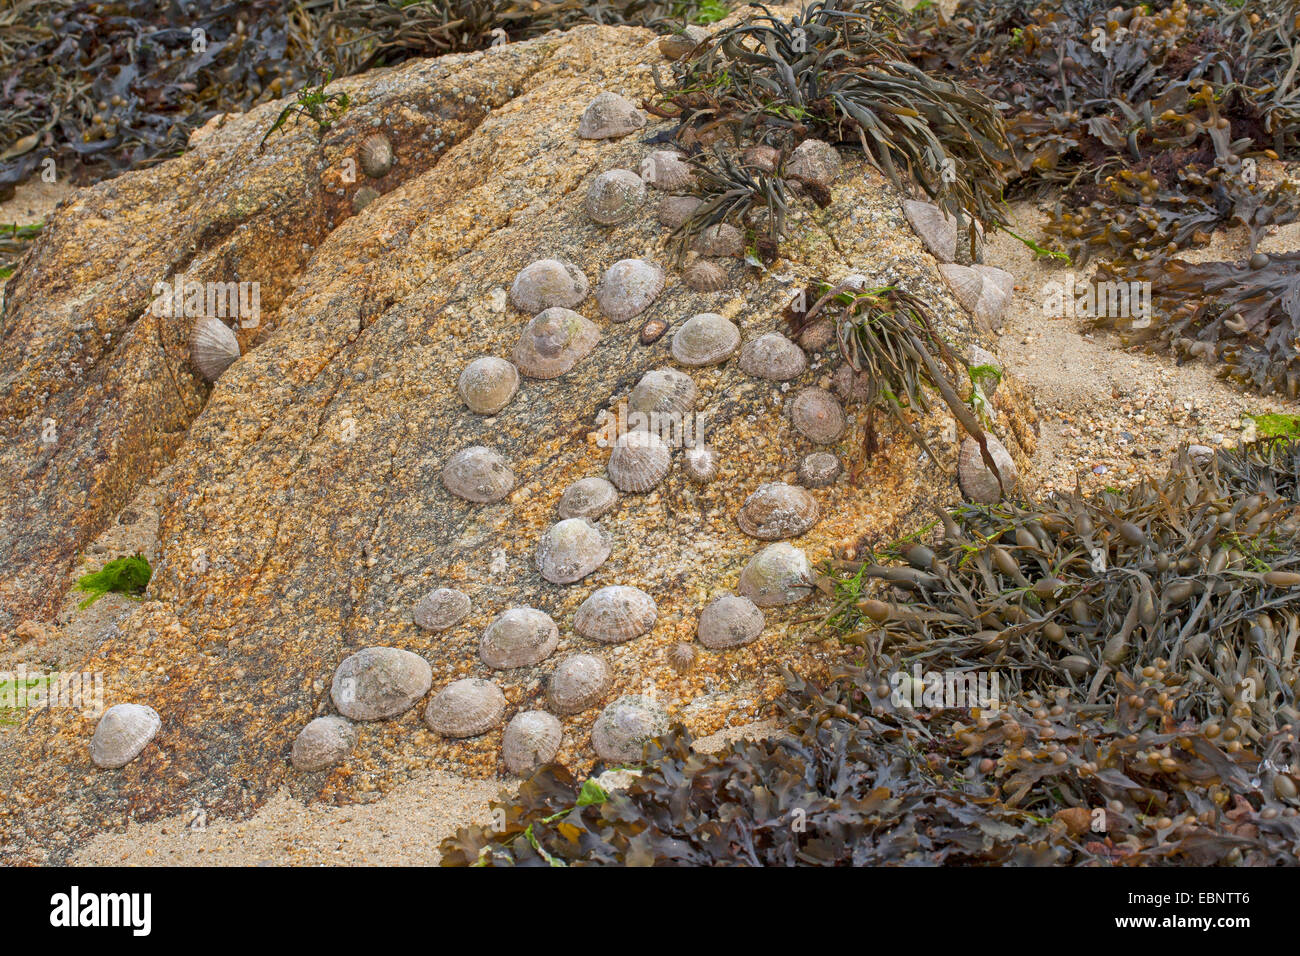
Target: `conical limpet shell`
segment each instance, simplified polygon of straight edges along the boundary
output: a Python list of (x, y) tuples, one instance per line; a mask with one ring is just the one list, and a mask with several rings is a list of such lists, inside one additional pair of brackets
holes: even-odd
[(581, 712), (598, 703), (607, 693), (612, 682), (609, 667), (601, 658), (590, 654), (573, 654), (560, 661), (551, 676), (548, 688), (548, 702), (557, 713), (569, 715)]
[(414, 622), (422, 629), (432, 632), (444, 631), (456, 625), (469, 614), (472, 606), (469, 597), (459, 590), (448, 588), (438, 588), (425, 595), (418, 603), (414, 612)]
[(692, 481), (698, 484), (704, 484), (716, 477), (719, 467), (719, 455), (713, 447), (696, 445), (688, 447), (683, 451), (682, 460), (683, 470)]
[(996, 371), (996, 375), (982, 378), (981, 383), (987, 397), (992, 397), (996, 392), (1004, 370), (1002, 362), (992, 353), (978, 345), (973, 345), (970, 350), (969, 368), (974, 369), (983, 367), (992, 369)]
[(610, 226), (622, 223), (634, 216), (645, 200), (647, 193), (645, 184), (639, 176), (629, 170), (615, 169), (601, 173), (593, 180), (584, 199), (584, 207), (591, 219), (599, 225)]
[(836, 395), (844, 402), (856, 401), (869, 404), (873, 396), (872, 388), (873, 382), (869, 373), (856, 371), (846, 362), (836, 369), (832, 377), (832, 387)]
[(550, 307), (572, 308), (582, 302), (588, 291), (588, 280), (579, 268), (571, 262), (554, 259), (544, 259), (533, 262), (520, 271), (513, 282), (509, 294), (510, 301), (516, 309), (534, 315)]
[(658, 48), (661, 54), (672, 60), (677, 60), (693, 51), (698, 44), (709, 37), (709, 32), (701, 26), (695, 25), (688, 25), (681, 32), (669, 34), (661, 37), (658, 42)]
[(153, 738), (161, 727), (161, 718), (153, 708), (142, 704), (126, 703), (107, 708), (100, 718), (90, 744), (90, 756), (95, 765), (104, 769), (115, 769), (125, 766), (139, 755)]
[(912, 200), (905, 200), (903, 204), (904, 214), (913, 230), (921, 240), (926, 249), (941, 262), (952, 262), (956, 255), (957, 237), (957, 224), (955, 218), (946, 214), (937, 206), (931, 203)]
[(687, 320), (674, 335), (671, 348), (673, 357), (682, 364), (691, 367), (699, 367), (721, 363), (729, 358), (740, 345), (741, 333), (735, 324), (717, 313), (700, 313)]
[(740, 576), (738, 590), (741, 596), (747, 597), (760, 607), (780, 606), (796, 603), (808, 597), (812, 591), (813, 572), (804, 552), (784, 541), (768, 546), (750, 559)]
[(558, 516), (563, 519), (576, 518), (598, 519), (616, 506), (618, 498), (617, 490), (611, 482), (601, 477), (588, 477), (579, 480), (568, 487), (561, 496), (557, 509)]
[(616, 441), (607, 465), (610, 480), (622, 491), (637, 493), (649, 491), (667, 475), (671, 462), (671, 455), (667, 446), (658, 435), (651, 431), (636, 429), (621, 435)]
[(1017, 486), (1018, 474), (1014, 461), (1002, 443), (991, 435), (986, 435), (986, 441), (989, 452), (997, 466), (1002, 478), (1001, 489), (997, 478), (984, 462), (977, 440), (969, 436), (964, 440), (959, 451), (957, 473), (959, 486), (964, 496), (970, 501), (988, 505), (996, 504), (1006, 494), (1012, 493)]
[(377, 646), (366, 648), (344, 659), (336, 670), (331, 686), (331, 697), (340, 714), (353, 720), (370, 721), (394, 717), (406, 712), (427, 693), (432, 683), (432, 671), (428, 662), (417, 654), (394, 647)]
[(838, 477), (841, 471), (841, 465), (838, 457), (831, 453), (823, 451), (817, 451), (804, 456), (799, 463), (798, 470), (799, 480), (807, 487), (813, 488), (826, 486), (832, 484)]
[(677, 642), (666, 651), (665, 657), (669, 665), (679, 674), (684, 674), (690, 671), (695, 664), (698, 657), (698, 652), (691, 644), (684, 642)]
[(746, 342), (741, 350), (739, 361), (741, 369), (748, 374), (772, 381), (786, 381), (797, 377), (805, 371), (808, 364), (806, 354), (793, 342), (780, 333), (770, 332)]
[(194, 365), (206, 380), (213, 383), (240, 355), (240, 348), (234, 332), (220, 320), (210, 316), (202, 316), (196, 320), (190, 337), (191, 353)]
[(507, 405), (518, 389), (519, 381), (518, 371), (510, 361), (494, 356), (483, 356), (473, 360), (464, 368), (458, 380), (458, 391), (466, 406), (478, 415), (494, 415)]
[(499, 453), (483, 446), (472, 446), (455, 453), (445, 464), (441, 475), (444, 486), (453, 494), (465, 500), (477, 503), (489, 503), (498, 501), (510, 493), (515, 485), (516, 477), (506, 461)]
[(641, 761), (645, 742), (668, 731), (668, 715), (652, 698), (639, 695), (630, 695), (619, 698), (606, 707), (592, 727), (591, 740), (598, 757), (608, 762), (629, 763)]
[(615, 263), (606, 270), (598, 284), (595, 295), (602, 315), (615, 322), (626, 322), (647, 309), (663, 289), (665, 276), (663, 270), (655, 264), (639, 259), (624, 259)]
[(692, 196), (670, 196), (663, 197), (658, 206), (656, 212), (656, 218), (662, 224), (672, 229), (676, 229), (688, 220), (694, 212), (698, 209), (702, 202), (700, 198)]
[(698, 396), (698, 389), (694, 381), (689, 375), (672, 368), (656, 368), (644, 374), (629, 394), (628, 409), (635, 412), (684, 415), (694, 409)]
[(608, 532), (584, 518), (570, 518), (559, 521), (543, 534), (536, 551), (536, 564), (543, 578), (555, 584), (570, 584), (582, 579), (601, 565), (610, 555), (612, 538)]
[(631, 101), (620, 95), (607, 91), (598, 94), (586, 108), (579, 122), (578, 134), (581, 138), (592, 139), (619, 138), (644, 127), (647, 119)]
[(426, 724), (434, 731), (445, 738), (462, 739), (480, 735), (498, 726), (504, 718), (506, 699), (500, 688), (489, 680), (478, 678), (467, 678), (452, 682), (434, 695), (426, 707), (424, 717)]
[(658, 189), (672, 193), (682, 192), (692, 183), (694, 176), (693, 168), (678, 152), (670, 150), (657, 150), (652, 152), (643, 159), (641, 165), (641, 176), (645, 182)]
[(721, 223), (702, 229), (691, 249), (702, 256), (725, 257), (736, 257), (743, 256), (745, 251), (744, 235), (738, 228), (727, 223)]
[(742, 163), (767, 173), (775, 173), (780, 162), (780, 151), (773, 147), (765, 145), (757, 145), (746, 148), (742, 153)]
[(984, 265), (966, 266), (950, 263), (942, 263), (938, 268), (960, 303), (987, 329), (993, 331), (1000, 329), (1005, 311), (1011, 300), (1014, 284), (1014, 277), (1004, 270)]
[(684, 270), (684, 279), (688, 287), (697, 292), (711, 292), (720, 291), (726, 288), (729, 282), (729, 278), (726, 270), (712, 260), (704, 258), (695, 258)]
[(701, 644), (710, 649), (719, 650), (743, 646), (754, 641), (762, 631), (765, 622), (763, 613), (750, 599), (734, 595), (723, 595), (713, 600), (701, 613), (697, 627), (697, 636)]
[(639, 333), (639, 340), (642, 345), (650, 345), (659, 340), (668, 329), (669, 325), (667, 321), (660, 317), (652, 317), (644, 323)]
[(574, 614), (573, 629), (582, 636), (608, 644), (623, 643), (648, 632), (653, 628), (658, 616), (657, 606), (650, 595), (638, 588), (620, 585), (614, 585), (601, 588), (588, 597)]
[(837, 179), (842, 165), (841, 159), (835, 148), (826, 142), (814, 139), (807, 139), (793, 150), (786, 164), (786, 174), (792, 178), (814, 182), (824, 186), (829, 186)]
[(558, 643), (558, 628), (550, 616), (544, 612), (530, 607), (514, 607), (500, 614), (485, 629), (480, 642), (480, 657), (487, 666), (496, 669), (507, 669), (537, 664), (549, 656)]
[(519, 371), (532, 378), (549, 379), (558, 377), (566, 373), (596, 345), (600, 337), (599, 327), (581, 315), (566, 308), (554, 307), (544, 310), (528, 322), (513, 353), (514, 361)]
[(358, 740), (357, 730), (348, 720), (336, 716), (322, 716), (311, 721), (299, 732), (292, 745), (290, 760), (292, 767), (302, 772), (316, 772), (334, 765), (344, 759), (355, 747)]
[(791, 417), (794, 427), (807, 438), (817, 444), (828, 444), (838, 439), (845, 429), (846, 421), (843, 409), (837, 399), (825, 389), (810, 386), (796, 394), (791, 405)]
[(539, 767), (553, 761), (561, 745), (563, 736), (562, 725), (556, 717), (544, 711), (533, 710), (516, 714), (506, 726), (502, 742), (503, 759), (509, 771), (513, 774), (523, 776), (530, 774)]
[(393, 149), (390, 141), (383, 134), (375, 133), (365, 138), (361, 144), (359, 152), (360, 164), (366, 175), (372, 178), (381, 178), (391, 171), (395, 161)]
[(779, 482), (763, 483), (746, 500), (737, 514), (737, 523), (745, 534), (764, 540), (775, 540), (800, 536), (814, 526), (819, 517), (819, 508), (816, 499), (804, 488)]

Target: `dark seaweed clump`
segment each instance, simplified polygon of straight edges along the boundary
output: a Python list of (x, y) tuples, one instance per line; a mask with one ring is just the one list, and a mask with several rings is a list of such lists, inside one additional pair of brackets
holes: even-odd
[[(810, 137), (862, 153), (900, 189), (916, 185), (965, 224), (973, 217), (987, 224), (1001, 224), (1002, 169), (1009, 160), (1003, 128), (993, 102), (969, 86), (917, 68), (896, 44), (895, 4), (846, 0), (815, 0), (788, 21), (776, 18), (763, 6), (739, 24), (716, 34), (674, 65), (672, 83), (661, 86), (658, 101), (645, 105), (654, 114), (679, 120), (672, 138), (690, 152), (719, 141), (772, 147), (779, 151), (778, 170), (795, 147)], [(718, 184), (700, 189), (707, 200), (731, 187), (729, 169), (717, 170)], [(712, 205), (708, 217), (687, 224), (685, 236), (719, 221), (717, 205)], [(777, 212), (765, 190), (750, 190), (759, 208), (766, 207), (775, 221)], [(825, 204), (817, 183), (802, 184), (813, 199)], [(738, 221), (750, 206), (731, 213)]]
[[(1267, 182), (1269, 160), (1295, 161), (1300, 145), (1300, 9), (1293, 0), (1182, 2), (1117, 6), (1096, 0), (972, 0), (949, 22), (931, 6), (913, 15), (905, 43), (909, 57), (925, 70), (949, 72), (1001, 104), (1015, 168), (1009, 178), (1008, 195), (1032, 196), (1050, 187), (1061, 195), (1047, 227), (1049, 240), (1078, 264), (1100, 260), (1099, 281), (1150, 282), (1156, 299), (1153, 326), (1128, 340), (1221, 360), (1225, 375), (1264, 390), (1297, 395), (1290, 324), (1296, 297), (1284, 256), (1265, 269), (1221, 262), (1196, 267), (1172, 258), (1185, 249), (1205, 245), (1220, 228), (1242, 225), (1249, 234), (1249, 257), (1269, 227), (1297, 220), (1300, 198), (1287, 182)], [(1129, 330), (1129, 320), (1107, 317), (1099, 322)], [(1269, 320), (1234, 319), (1248, 311)]]
[[(441, 845), (445, 865), (713, 864), (718, 865), (1023, 864), (1098, 865), (1294, 865), (1300, 856), (1300, 748), (1296, 741), (1300, 583), (1300, 510), (1296, 505), (1300, 445), (1281, 440), (1198, 463), (1183, 456), (1163, 481), (1087, 500), (1070, 497), (945, 512), (937, 540), (901, 542), (863, 564), (835, 567), (820, 588), (837, 596), (830, 626), (860, 649), (859, 665), (841, 667), (824, 689), (791, 675), (780, 707), (785, 733), (764, 741), (740, 741), (713, 755), (694, 754), (681, 727), (646, 745), (644, 773), (627, 789), (607, 796), (555, 764), (541, 769), (505, 804), (496, 828), (464, 828)], [(1000, 706), (975, 710), (897, 696), (898, 676), (928, 672), (999, 675)]]
[(238, 3), (215, 3), (208, 0), (120, 0), (112, 4), (76, 0), (19, 0), (0, 17), (0, 200), (52, 158), (63, 175), (83, 184), (157, 162), (184, 151), (191, 132), (219, 113), (241, 111), (290, 94), (327, 75), (344, 76), (409, 59), (484, 48), (494, 42), (523, 39), (584, 22), (627, 23), (668, 29), (718, 19), (727, 13), (720, 0), (612, 0), (608, 3), (571, 0), (537, 4), (528, 0), (422, 0), (395, 4), (353, 0), (248, 0)]

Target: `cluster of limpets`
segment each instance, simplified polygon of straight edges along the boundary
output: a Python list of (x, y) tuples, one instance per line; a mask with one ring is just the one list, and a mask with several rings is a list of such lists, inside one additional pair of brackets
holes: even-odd
[[(773, 331), (744, 342), (739, 326), (719, 313), (705, 311), (690, 316), (677, 327), (668, 348), (674, 364), (645, 371), (628, 395), (628, 407), (637, 415), (612, 442), (604, 474), (580, 478), (560, 494), (556, 519), (539, 537), (533, 557), (539, 577), (562, 588), (578, 585), (610, 559), (617, 542), (601, 520), (617, 507), (621, 495), (648, 494), (663, 483), (672, 469), (674, 452), (658, 424), (662, 420), (681, 420), (695, 411), (701, 392), (690, 372), (737, 359), (743, 372), (773, 383), (789, 383), (809, 370), (808, 356), (795, 342)], [(642, 742), (667, 728), (667, 715), (651, 696), (629, 695), (605, 704), (616, 677), (597, 649), (630, 641), (652, 632), (660, 615), (653, 596), (634, 586), (616, 583), (591, 592), (573, 614), (572, 630), (594, 646), (556, 661), (546, 681), (546, 709), (525, 710), (508, 719), (504, 691), (491, 677), (457, 679), (433, 693), (423, 712), (428, 727), (450, 741), (474, 737), (503, 726), (503, 761), (511, 773), (525, 774), (554, 758), (565, 738), (561, 718), (603, 707), (591, 726), (592, 745), (602, 759), (613, 762), (639, 760)], [(531, 379), (555, 379), (573, 370), (598, 343), (603, 329), (579, 311), (590, 296), (600, 317), (617, 327), (646, 312), (665, 289), (665, 268), (645, 259), (623, 259), (608, 267), (593, 287), (580, 266), (563, 258), (535, 260), (520, 271), (509, 288), (509, 303), (529, 318), (510, 357), (479, 355), (466, 365), (456, 382), (461, 402), (475, 415), (492, 416), (504, 411)], [(832, 483), (841, 471), (837, 457), (824, 449), (807, 456), (798, 468), (805, 485), (764, 482), (742, 503), (735, 517), (740, 531), (768, 544), (743, 567), (736, 593), (715, 596), (698, 616), (697, 642), (671, 646), (665, 661), (681, 673), (694, 667), (701, 647), (714, 652), (745, 646), (761, 636), (765, 609), (802, 601), (812, 593), (812, 571), (804, 552), (788, 542), (813, 528), (821, 512), (809, 488)], [(302, 731), (292, 750), (294, 766), (315, 771), (344, 758), (357, 741), (347, 721), (385, 719), (414, 706), (431, 688), (427, 661), (396, 648), (369, 648), (342, 662), (331, 689), (340, 717), (318, 718)], [(604, 227), (626, 222), (644, 205), (651, 189), (665, 193), (660, 209), (686, 210), (692, 169), (677, 153), (655, 149), (637, 171), (613, 168), (595, 175), (582, 202), (590, 220)], [(531, 607), (508, 607), (491, 620), (479, 639), (479, 662), (490, 672), (544, 666), (559, 645), (559, 625), (546, 611)], [(448, 456), (441, 477), (448, 492), (475, 505), (500, 501), (516, 487), (516, 472), (497, 449), (475, 444)], [(795, 391), (788, 404), (792, 426), (813, 444), (828, 445), (839, 439), (847, 426), (844, 411), (833, 393), (819, 387)], [(724, 289), (727, 271), (718, 261), (743, 254), (743, 236), (726, 226), (705, 231), (684, 268), (686, 284), (699, 292)], [(581, 116), (579, 136), (611, 140), (644, 127), (644, 116), (624, 97), (601, 92)], [(470, 615), (471, 599), (456, 589), (440, 588), (425, 595), (413, 610), (416, 625), (434, 633), (454, 627)], [(697, 444), (683, 449), (678, 461), (689, 480), (705, 484), (718, 474), (720, 463), (716, 450)], [(648, 322), (639, 335), (643, 343), (660, 337)], [(801, 157), (807, 164), (830, 163), (824, 154)]]

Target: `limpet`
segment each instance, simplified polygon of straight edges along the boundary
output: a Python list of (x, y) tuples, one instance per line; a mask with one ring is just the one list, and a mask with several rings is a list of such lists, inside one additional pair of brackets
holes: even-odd
[(717, 650), (739, 647), (751, 643), (759, 636), (765, 623), (763, 614), (753, 601), (745, 597), (727, 594), (714, 599), (701, 613), (697, 626), (697, 636), (701, 644), (710, 649)]
[(684, 272), (684, 279), (688, 287), (697, 292), (713, 292), (722, 290), (727, 287), (729, 280), (726, 270), (712, 260), (704, 258), (697, 258), (688, 264)]
[(484, 446), (472, 446), (455, 453), (444, 466), (441, 477), (444, 485), (451, 493), (463, 499), (477, 503), (489, 503), (498, 501), (510, 493), (515, 486), (516, 476), (503, 457), (497, 452)]
[(518, 369), (510, 362), (495, 356), (482, 356), (471, 361), (462, 371), (458, 381), (458, 391), (466, 406), (478, 415), (494, 415), (508, 404), (517, 391), (519, 383)]
[(599, 225), (612, 226), (626, 221), (633, 216), (644, 202), (646, 197), (646, 186), (640, 176), (628, 170), (616, 169), (601, 173), (591, 183), (584, 199), (584, 207), (591, 219)]
[(955, 218), (945, 213), (935, 204), (908, 199), (903, 202), (904, 214), (913, 230), (921, 240), (926, 249), (941, 262), (950, 263), (955, 258), (957, 242), (957, 224)]
[(829, 444), (839, 438), (846, 426), (844, 411), (837, 399), (826, 388), (810, 387), (802, 390), (795, 395), (791, 405), (791, 419), (795, 429), (816, 444)]
[(558, 628), (550, 616), (544, 612), (530, 607), (513, 607), (497, 616), (488, 626), (481, 637), (479, 651), (481, 660), (492, 669), (507, 669), (537, 664), (549, 656), (558, 643)]
[(819, 517), (819, 509), (816, 499), (804, 488), (779, 482), (762, 483), (757, 490), (747, 498), (737, 514), (737, 522), (743, 532), (758, 539), (769, 540), (796, 537), (803, 534), (815, 525)]
[(592, 100), (581, 115), (577, 134), (582, 138), (593, 139), (619, 138), (644, 127), (647, 119), (631, 101), (616, 93), (603, 91)]
[(309, 722), (296, 736), (291, 749), (290, 762), (295, 769), (304, 772), (316, 772), (334, 765), (342, 760), (355, 748), (358, 738), (356, 728), (346, 719), (332, 715), (318, 717)]
[(395, 161), (394, 153), (391, 143), (386, 136), (380, 133), (376, 133), (364, 138), (359, 151), (360, 164), (366, 175), (372, 178), (381, 178), (391, 171)]
[(604, 709), (592, 727), (591, 740), (598, 756), (607, 762), (629, 763), (641, 761), (645, 742), (666, 732), (668, 728), (667, 714), (652, 698), (640, 695), (628, 695), (615, 700)]
[(654, 627), (658, 614), (656, 603), (650, 595), (638, 588), (621, 585), (611, 585), (598, 590), (588, 597), (574, 614), (573, 629), (582, 636), (608, 644), (624, 643), (650, 631)]
[(428, 662), (413, 652), (387, 646), (366, 647), (344, 659), (336, 670), (331, 686), (331, 699), (342, 716), (359, 721), (371, 721), (394, 717), (406, 712), (427, 693), (432, 684), (432, 671)]
[(638, 493), (648, 491), (654, 487), (667, 475), (671, 462), (671, 455), (667, 446), (659, 436), (651, 431), (638, 429), (624, 433), (616, 441), (607, 465), (610, 480), (622, 491)]
[(606, 270), (598, 284), (595, 295), (601, 313), (612, 321), (620, 323), (628, 321), (648, 308), (663, 289), (665, 278), (662, 268), (652, 263), (638, 259), (624, 259), (615, 263)]
[(685, 191), (694, 179), (693, 168), (678, 152), (670, 150), (655, 150), (643, 159), (640, 167), (641, 177), (645, 182), (658, 189), (672, 193)]
[(771, 381), (786, 381), (797, 377), (805, 371), (808, 365), (806, 353), (789, 339), (777, 332), (769, 332), (746, 342), (741, 350), (739, 360), (741, 369), (748, 374)]
[(606, 694), (611, 686), (612, 680), (608, 665), (598, 656), (580, 653), (568, 656), (559, 662), (551, 676), (547, 692), (550, 705), (557, 713), (569, 715), (581, 712), (598, 703)]
[(544, 711), (532, 710), (516, 714), (507, 725), (503, 734), (502, 748), (504, 762), (511, 773), (521, 776), (528, 775), (541, 766), (554, 760), (562, 741), (563, 734), (561, 722), (554, 716)]
[(536, 552), (536, 564), (543, 578), (555, 584), (571, 584), (585, 577), (601, 565), (609, 556), (611, 549), (611, 534), (584, 518), (568, 518), (557, 522), (543, 534)]
[(673, 336), (671, 349), (673, 357), (682, 364), (691, 367), (699, 367), (716, 364), (726, 361), (740, 345), (741, 333), (735, 324), (721, 315), (714, 313), (700, 313), (687, 320)]
[(441, 736), (454, 739), (462, 739), (480, 735), (498, 726), (504, 718), (506, 699), (500, 688), (494, 682), (480, 678), (466, 678), (452, 682), (432, 697), (425, 709), (424, 718), (427, 725)]
[(516, 309), (534, 315), (550, 307), (572, 308), (582, 302), (588, 291), (588, 280), (579, 268), (571, 262), (554, 259), (544, 259), (533, 262), (520, 271), (513, 282), (509, 294), (510, 301)]
[(989, 505), (995, 504), (1002, 498), (1004, 493), (1009, 494), (1015, 489), (1018, 479), (1018, 473), (1014, 462), (1006, 448), (993, 435), (985, 435), (987, 448), (1002, 477), (1002, 485), (999, 486), (998, 478), (984, 461), (977, 440), (970, 436), (964, 440), (959, 451), (957, 471), (959, 487), (965, 497), (973, 502)]
[(522, 333), (513, 353), (514, 362), (520, 372), (529, 377), (541, 379), (556, 378), (566, 373), (596, 345), (600, 337), (599, 327), (583, 316), (564, 307), (552, 307), (543, 311), (530, 320)]
[(682, 466), (688, 477), (697, 484), (704, 484), (712, 480), (717, 474), (719, 467), (719, 456), (715, 449), (708, 446), (696, 445), (685, 448), (682, 457)]
[(631, 411), (646, 413), (685, 415), (694, 408), (698, 397), (698, 389), (694, 381), (689, 375), (672, 368), (656, 368), (644, 374), (629, 395), (628, 406)]
[(812, 590), (812, 569), (804, 552), (785, 542), (778, 542), (767, 547), (751, 558), (741, 573), (738, 588), (740, 595), (748, 598), (760, 607), (778, 606), (796, 603), (808, 597)]
[(433, 632), (444, 631), (456, 625), (470, 613), (471, 603), (469, 597), (459, 590), (448, 588), (438, 588), (425, 595), (416, 606), (414, 613), (414, 622), (422, 629)]
[(585, 518), (596, 520), (616, 506), (618, 497), (617, 490), (612, 483), (603, 478), (593, 476), (581, 479), (568, 487), (562, 495), (557, 508), (557, 512), (561, 518)]
[(202, 316), (196, 320), (190, 339), (192, 359), (195, 366), (207, 381), (214, 382), (240, 355), (240, 348), (234, 332), (222, 321), (212, 316)]
[(841, 471), (841, 464), (837, 456), (825, 451), (815, 451), (803, 457), (800, 462), (798, 468), (799, 479), (806, 487), (815, 488), (832, 484), (838, 477)]
[(140, 754), (161, 728), (161, 717), (153, 708), (146, 705), (131, 703), (122, 703), (108, 708), (101, 716), (90, 743), (90, 756), (95, 765), (104, 769), (115, 769), (125, 766)]

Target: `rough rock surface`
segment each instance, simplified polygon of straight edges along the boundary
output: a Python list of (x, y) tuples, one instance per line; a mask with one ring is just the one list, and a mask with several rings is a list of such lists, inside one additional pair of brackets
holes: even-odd
[[(420, 708), (366, 728), (357, 749), (326, 774), (297, 774), (288, 763), (295, 734), (313, 718), (331, 713), (329, 679), (344, 658), (366, 646), (404, 647), (431, 662), (434, 691), (459, 678), (488, 676), (476, 650), (483, 627), (509, 605), (542, 607), (561, 625), (561, 645), (549, 661), (502, 676), (509, 715), (541, 705), (545, 676), (565, 652), (602, 653), (617, 676), (607, 698), (647, 693), (699, 735), (756, 718), (780, 686), (780, 663), (814, 674), (834, 652), (800, 639), (797, 608), (772, 610), (764, 637), (741, 649), (705, 653), (689, 674), (677, 675), (663, 661), (663, 648), (692, 637), (700, 608), (736, 585), (740, 569), (758, 548), (735, 527), (735, 510), (762, 482), (788, 480), (812, 445), (789, 427), (788, 397), (801, 387), (830, 385), (830, 353), (816, 354), (798, 380), (777, 384), (744, 375), (737, 361), (691, 371), (722, 468), (710, 485), (693, 485), (677, 466), (651, 494), (625, 495), (600, 523), (614, 534), (611, 558), (578, 585), (552, 586), (537, 574), (532, 556), (566, 486), (605, 469), (599, 429), (647, 369), (671, 364), (669, 334), (648, 347), (637, 342), (640, 321), (658, 316), (674, 327), (696, 312), (715, 311), (737, 323), (745, 339), (778, 329), (791, 290), (809, 278), (863, 274), (874, 286), (897, 282), (932, 300), (951, 340), (964, 350), (977, 335), (903, 218), (898, 193), (849, 152), (827, 208), (795, 203), (783, 259), (766, 273), (732, 262), (733, 286), (723, 293), (693, 293), (668, 258), (652, 205), (612, 230), (591, 224), (581, 205), (591, 179), (608, 168), (636, 169), (661, 121), (619, 140), (580, 140), (577, 119), (596, 93), (609, 89), (637, 102), (652, 93), (651, 65), (663, 62), (649, 30), (594, 26), (335, 82), (355, 103), (321, 142), (306, 123), (257, 145), (279, 110), (275, 103), (226, 119), (175, 160), (79, 192), (59, 209), (7, 291), (0, 350), (0, 512), (0, 632), (51, 619), (66, 602), (73, 567), (141, 492), (162, 501), (154, 578), (142, 603), (129, 602), (80, 666), (104, 674), (106, 706), (130, 698), (160, 712), (164, 727), (137, 760), (113, 774), (96, 771), (88, 754), (95, 721), (67, 708), (36, 713), (0, 745), (0, 861), (63, 861), (91, 834), (199, 806), (210, 816), (248, 814), (283, 787), (302, 800), (369, 801), (396, 781), (431, 767), (482, 778), (500, 770), (501, 727), (467, 742), (442, 741), (420, 721)], [(543, 257), (574, 261), (593, 283), (616, 260), (641, 257), (666, 267), (665, 290), (635, 323), (603, 320), (590, 297), (576, 308), (601, 326), (600, 344), (563, 378), (526, 382), (502, 413), (488, 420), (466, 411), (455, 389), (460, 369), (479, 354), (508, 356), (529, 316), (509, 308), (506, 291), (522, 266)], [(954, 484), (899, 437), (859, 475), (815, 491), (824, 518), (796, 543), (816, 562), (899, 532), (957, 493)], [(182, 274), (201, 281), (260, 281), (261, 324), (237, 330), (244, 354), (209, 388), (188, 363), (189, 321), (147, 313), (154, 283)], [(572, 612), (596, 588), (629, 584), (650, 592), (662, 612), (652, 633), (607, 649), (572, 632)], [(517, 489), (497, 504), (477, 505), (450, 496), (437, 477), (450, 454), (474, 443), (499, 449), (520, 477)], [(411, 614), (420, 597), (437, 586), (458, 587), (474, 601), (469, 617), (441, 635), (419, 630)], [(345, 182), (346, 161), (377, 127), (393, 140), (398, 162), (382, 180)], [(591, 765), (590, 713), (567, 718), (560, 761)], [(998, 429), (1008, 446), (1029, 432), (1011, 398)], [(955, 449), (939, 416), (922, 425), (951, 470)], [(830, 449), (848, 460), (860, 442), (853, 424)], [(352, 194), (368, 184), (384, 194), (353, 215)]]

